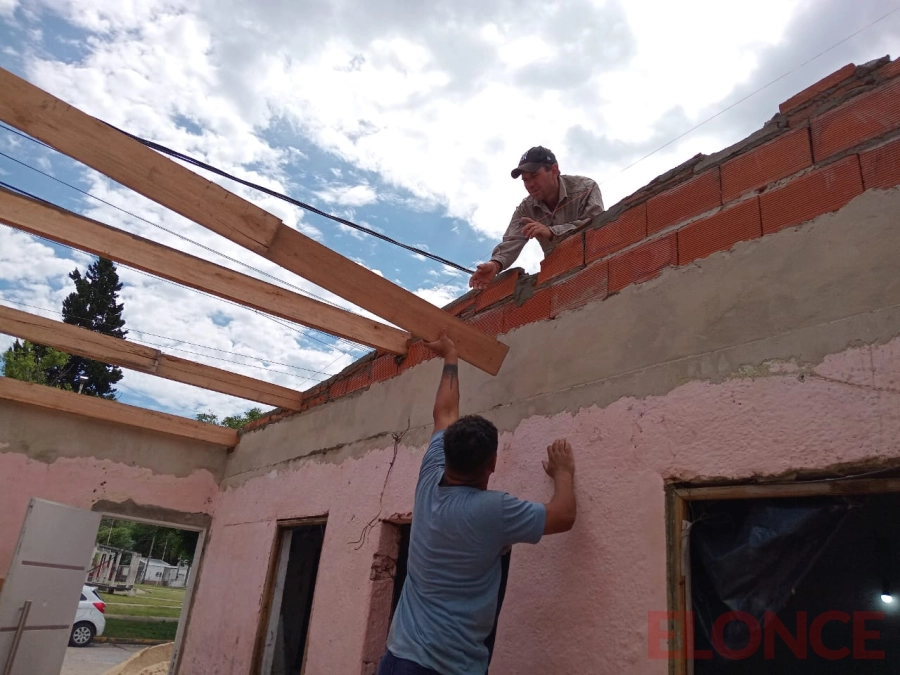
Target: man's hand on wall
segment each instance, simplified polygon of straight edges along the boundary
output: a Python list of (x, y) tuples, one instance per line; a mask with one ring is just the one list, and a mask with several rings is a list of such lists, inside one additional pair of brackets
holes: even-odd
[(561, 472), (574, 475), (575, 467), (574, 455), (571, 444), (565, 439), (558, 439), (551, 444), (547, 449), (548, 457), (543, 463), (544, 470), (550, 477), (555, 478), (557, 474)]

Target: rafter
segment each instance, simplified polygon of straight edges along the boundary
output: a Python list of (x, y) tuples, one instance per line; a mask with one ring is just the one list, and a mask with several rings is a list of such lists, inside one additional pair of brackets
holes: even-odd
[(206, 442), (228, 448), (234, 447), (238, 441), (238, 431), (226, 427), (205, 423), (161, 412), (147, 410), (118, 402), (71, 392), (47, 386), (19, 381), (8, 377), (0, 377), (0, 398), (91, 418)]
[(296, 411), (301, 409), (302, 394), (291, 389), (165, 354), (160, 351), (123, 339), (113, 337), (4, 306), (0, 306), (0, 332), (43, 345), (50, 346), (65, 352), (211, 390)]
[(45, 203), (0, 188), (0, 222), (187, 286), (313, 328), (396, 354), (406, 354), (409, 337), (408, 333), (232, 270)]
[(436, 339), (443, 328), (455, 342), (461, 358), (491, 374), (498, 373), (508, 350), (507, 346), (437, 307), (283, 224), (278, 218), (204, 178), (5, 70), (0, 69), (0, 119), (164, 206), (249, 249), (386, 320), (423, 338)]

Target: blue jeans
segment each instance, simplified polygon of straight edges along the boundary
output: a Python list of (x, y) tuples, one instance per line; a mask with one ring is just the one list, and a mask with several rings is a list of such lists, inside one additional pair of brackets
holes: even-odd
[(412, 661), (401, 659), (395, 656), (387, 649), (379, 664), (377, 675), (440, 675), (437, 671), (422, 666)]

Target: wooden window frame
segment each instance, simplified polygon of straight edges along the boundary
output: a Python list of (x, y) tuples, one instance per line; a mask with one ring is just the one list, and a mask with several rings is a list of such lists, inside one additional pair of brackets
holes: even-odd
[[(327, 534), (327, 515), (278, 520), (275, 527), (270, 548), (269, 563), (263, 593), (250, 671), (254, 675), (260, 675), (264, 656), (266, 637), (271, 612), (275, 597), (274, 594), (276, 587), (282, 560), (282, 543), (284, 531), (296, 528), (319, 525), (326, 525)], [(310, 628), (312, 623), (311, 617)]]
[[(856, 478), (850, 476), (784, 483), (719, 485), (715, 486), (666, 486), (667, 589), (669, 611), (676, 616), (686, 616), (689, 608), (690, 576), (685, 564), (684, 544), (689, 523), (687, 519), (688, 503), (692, 501), (709, 501), (866, 495), (900, 493), (900, 477), (870, 478)], [(668, 658), (670, 675), (693, 675), (693, 664), (683, 646), (685, 642), (685, 626), (683, 621), (675, 621), (668, 645), (669, 654), (674, 655)]]

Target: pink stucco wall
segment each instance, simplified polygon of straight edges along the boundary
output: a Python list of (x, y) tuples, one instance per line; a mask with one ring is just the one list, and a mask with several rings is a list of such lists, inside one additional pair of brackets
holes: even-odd
[[(248, 674), (263, 601), (262, 593), (278, 520), (327, 515), (326, 531), (314, 600), (313, 613), (327, 618), (312, 621), (307, 673), (359, 673), (362, 644), (365, 637), (373, 552), (377, 549), (380, 523), (370, 532), (366, 526), (379, 511), (379, 496), (393, 448), (339, 464), (311, 462), (288, 472), (272, 472), (225, 491), (220, 497), (191, 618), (180, 673)], [(390, 478), (409, 486), (416, 469), (408, 451), (401, 450)], [(409, 510), (408, 500), (386, 495), (382, 515), (388, 517), (400, 505)]]
[(36, 497), (89, 510), (97, 501), (124, 502), (129, 500), (140, 505), (157, 506), (189, 513), (211, 513), (218, 487), (214, 474), (200, 469), (186, 476), (158, 474), (148, 469), (108, 460), (100, 460), (90, 457), (60, 458), (50, 463), (35, 460), (16, 452), (0, 452), (0, 534), (0, 576), (5, 576), (30, 499)]
[[(742, 478), (802, 468), (900, 457), (900, 338), (884, 344), (832, 354), (814, 368), (776, 361), (719, 384), (692, 381), (661, 396), (620, 399), (604, 408), (590, 407), (549, 417), (526, 416), (515, 429), (502, 435), (498, 470), (491, 487), (536, 500), (547, 500), (552, 488), (540, 465), (545, 448), (555, 437), (569, 437), (577, 453), (578, 520), (572, 532), (516, 548), (492, 673), (666, 673), (666, 662), (648, 659), (647, 612), (667, 609), (664, 482), (709, 476)], [(310, 461), (257, 476), (223, 493), (212, 529), (208, 561), (196, 598), (182, 672), (236, 675), (249, 672), (276, 519), (329, 514), (313, 612), (306, 674), (360, 673), (372, 585), (370, 573), (378, 538), (377, 526), (361, 544), (360, 537), (370, 519), (410, 511), (416, 470), (423, 448), (401, 446), (382, 497), (382, 488), (393, 453), (392, 446), (337, 463)]]

